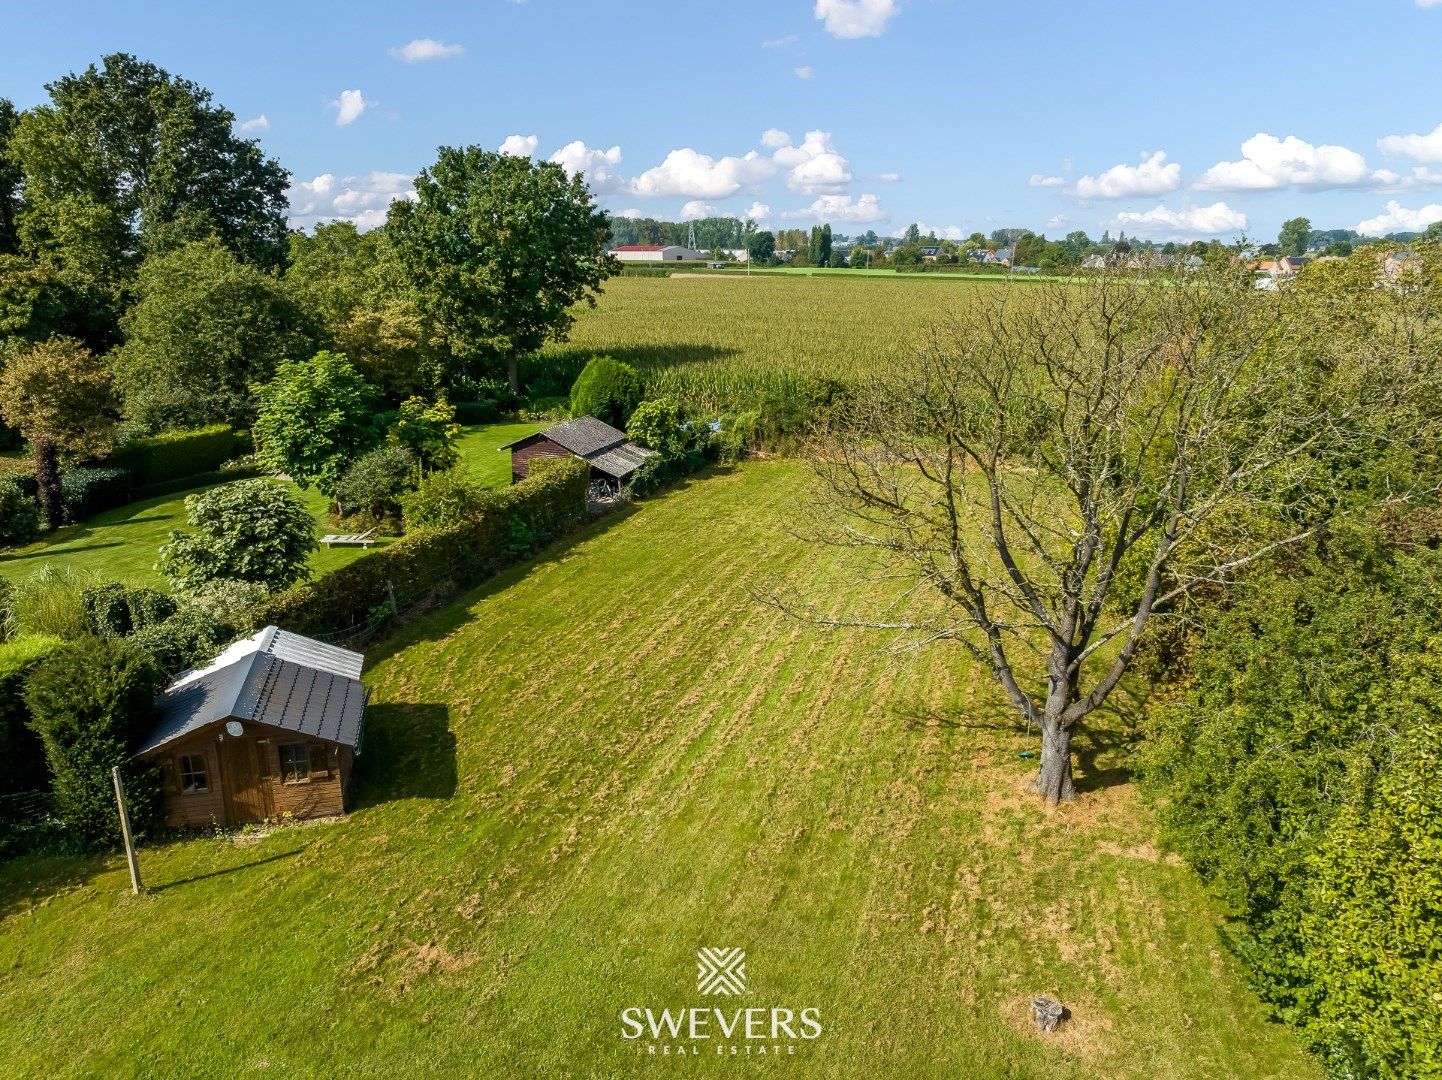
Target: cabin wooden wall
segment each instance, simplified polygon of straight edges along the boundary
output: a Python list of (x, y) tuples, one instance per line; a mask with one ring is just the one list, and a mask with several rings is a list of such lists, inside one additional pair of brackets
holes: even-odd
[(530, 460), (540, 457), (564, 457), (571, 456), (570, 451), (546, 438), (538, 437), (535, 441), (512, 449), (512, 481), (517, 482), (528, 477)]

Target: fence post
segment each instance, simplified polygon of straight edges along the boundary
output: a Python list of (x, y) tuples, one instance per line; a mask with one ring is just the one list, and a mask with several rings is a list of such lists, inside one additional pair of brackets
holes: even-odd
[(387, 580), (387, 601), (393, 619), (398, 617), (398, 607), (394, 591), (393, 585), (390, 580)]
[(131, 826), (124, 794), (124, 790), (119, 767), (112, 766), (112, 780), (115, 792), (121, 827), (133, 892), (138, 896), (142, 889), (137, 856), (131, 830)]

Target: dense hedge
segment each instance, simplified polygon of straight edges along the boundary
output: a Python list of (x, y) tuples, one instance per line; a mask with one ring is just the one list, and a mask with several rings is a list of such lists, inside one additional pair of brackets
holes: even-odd
[(42, 523), (34, 494), (35, 483), (33, 477), (25, 478), (10, 474), (0, 474), (0, 546), (21, 546), (29, 543), (38, 537), (42, 531)]
[(119, 448), (111, 457), (112, 464), (129, 470), (138, 486), (145, 486), (213, 471), (240, 452), (242, 442), (233, 429), (226, 425), (215, 425), (199, 429), (167, 432), (133, 441)]
[(252, 478), (261, 475), (263, 470), (256, 465), (238, 464), (221, 470), (207, 471), (147, 485), (136, 489), (133, 496), (137, 500), (144, 500), (193, 490), (217, 484)]
[(579, 459), (567, 458), (534, 463), (529, 477), (514, 486), (490, 493), (475, 518), (444, 529), (420, 530), (309, 583), (299, 585), (268, 599), (257, 614), (257, 621), (303, 633), (316, 634), (348, 629), (367, 620), (385, 602), (392, 584), (399, 591), (416, 588), (446, 575), (459, 587), (474, 585), (564, 533), (585, 517), (590, 466)]
[[(36, 635), (0, 644), (0, 763), (0, 795), (40, 789), (47, 785), (47, 771), (42, 743), (30, 727), (30, 714), (23, 697), (24, 684), (30, 673), (45, 659), (64, 644), (58, 637)], [(0, 800), (0, 816), (6, 805)]]
[(93, 515), (125, 504), (132, 496), (132, 478), (128, 469), (112, 467), (103, 468), (75, 467), (61, 473), (61, 497), (65, 521), (72, 524), (81, 522)]

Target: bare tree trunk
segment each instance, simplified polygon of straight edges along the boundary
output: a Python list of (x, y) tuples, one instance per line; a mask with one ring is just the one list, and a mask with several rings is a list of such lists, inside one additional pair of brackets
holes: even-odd
[(1072, 729), (1059, 721), (1043, 720), (1041, 759), (1035, 783), (1036, 792), (1045, 799), (1048, 805), (1055, 806), (1060, 802), (1073, 800), (1076, 795), (1073, 783), (1070, 750)]
[(519, 373), (519, 358), (513, 351), (508, 358), (508, 381), (510, 390), (515, 396), (520, 396)]
[(57, 449), (53, 441), (46, 439), (36, 439), (34, 446), (36, 479), (38, 500), (48, 528), (52, 530), (57, 528), (63, 523), (63, 509)]

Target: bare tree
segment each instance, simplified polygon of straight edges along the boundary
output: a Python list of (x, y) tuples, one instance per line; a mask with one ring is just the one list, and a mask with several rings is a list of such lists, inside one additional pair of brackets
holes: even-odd
[(1073, 798), (1071, 736), (1119, 685), (1152, 623), (1203, 585), (1226, 586), (1249, 564), (1311, 535), (1358, 500), (1338, 498), (1338, 456), (1368, 451), (1363, 442), (1387, 437), (1378, 410), (1395, 408), (1393, 361), (1385, 351), (1353, 350), (1344, 366), (1289, 312), (1287, 296), (1259, 294), (1241, 274), (1221, 270), (1164, 280), (1109, 273), (1083, 284), (1032, 284), (979, 289), (963, 314), (934, 333), (913, 364), (866, 385), (822, 424), (811, 447), (820, 492), (807, 535), (861, 553), (867, 571), (897, 583), (889, 607), (845, 616), (824, 613), (784, 588), (771, 601), (818, 624), (896, 630), (907, 645), (953, 641), (992, 672), (1013, 706), (1042, 732), (1036, 789), (1050, 804)]

